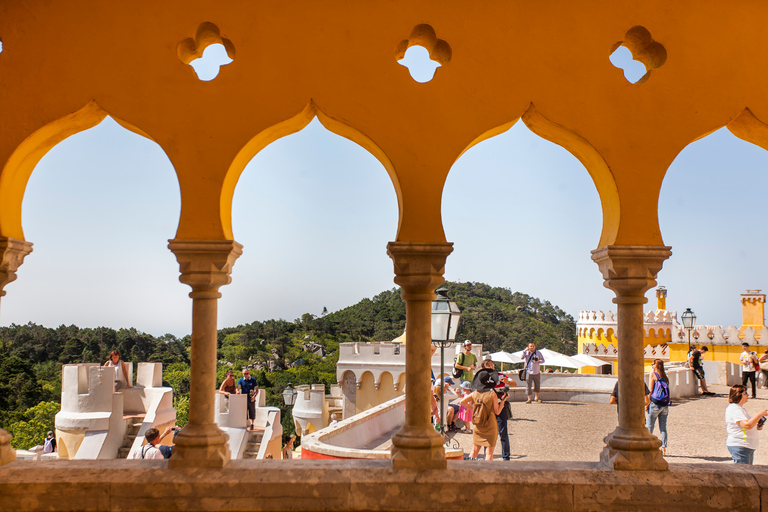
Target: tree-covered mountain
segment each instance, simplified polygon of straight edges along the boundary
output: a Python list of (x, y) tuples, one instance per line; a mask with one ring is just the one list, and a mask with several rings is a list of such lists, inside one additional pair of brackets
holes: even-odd
[[(32, 324), (0, 328), (0, 426), (15, 434), (14, 443), (16, 447), (26, 447), (42, 441), (42, 436), (53, 427), (52, 420), (60, 402), (62, 365), (85, 362), (103, 363), (111, 350), (118, 349), (127, 362), (155, 361), (164, 363), (164, 382), (174, 388), (174, 400), (180, 422), (184, 423), (188, 412), (190, 336), (179, 338), (169, 334), (157, 337), (131, 329), (60, 327), (54, 329)], [(260, 387), (267, 389), (267, 404), (283, 408), (281, 393), (289, 382), (295, 385), (321, 383), (328, 387), (335, 382), (339, 343), (354, 341), (389, 341), (401, 335), (405, 327), (405, 306), (398, 289), (392, 289), (335, 312), (318, 316), (308, 313), (293, 321), (277, 320), (258, 321), (218, 331), (218, 382), (222, 381), (227, 369), (249, 366)], [(506, 288), (494, 287), (481, 283), (449, 283), (445, 284), (449, 296), (456, 301), (462, 313), (457, 339), (481, 343), (486, 351), (518, 351), (532, 340), (539, 346), (570, 354), (576, 350), (576, 329), (574, 319), (552, 304)], [(285, 421), (286, 431), (292, 431), (293, 425)]]

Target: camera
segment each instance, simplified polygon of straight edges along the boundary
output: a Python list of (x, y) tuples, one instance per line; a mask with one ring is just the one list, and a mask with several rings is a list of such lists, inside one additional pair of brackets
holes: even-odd
[(768, 418), (767, 419), (765, 415), (758, 420), (757, 427), (759, 428), (763, 427), (763, 426)]
[(498, 398), (502, 399), (504, 395), (508, 395), (509, 389), (510, 389), (506, 384), (504, 387), (494, 388), (495, 393), (496, 393)]
[(539, 360), (537, 356), (534, 356), (533, 359), (534, 362), (539, 362)]

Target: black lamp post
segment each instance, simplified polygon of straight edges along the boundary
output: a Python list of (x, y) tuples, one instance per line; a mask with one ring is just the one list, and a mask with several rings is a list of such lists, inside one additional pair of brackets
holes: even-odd
[(439, 430), (441, 434), (445, 432), (445, 420), (444, 416), (446, 408), (444, 406), (444, 381), (443, 377), (444, 369), (444, 353), (445, 347), (450, 346), (454, 343), (461, 314), (457, 304), (448, 297), (446, 288), (440, 288), (434, 292), (438, 295), (432, 303), (431, 322), (431, 334), (432, 342), (435, 346), (440, 348), (441, 353), (440, 376), (439, 375), (441, 392), (440, 401), (440, 423)]
[(681, 315), (681, 319), (684, 327), (688, 333), (688, 346), (689, 350), (688, 353), (690, 358), (691, 347), (691, 343), (690, 339), (691, 335), (691, 330), (695, 327), (696, 315), (692, 312), (690, 308), (687, 308), (685, 312)]
[(288, 416), (290, 419), (292, 412), (292, 408), (295, 403), (296, 399), (298, 393), (290, 382), (286, 387), (282, 393), (283, 400), (288, 409)]

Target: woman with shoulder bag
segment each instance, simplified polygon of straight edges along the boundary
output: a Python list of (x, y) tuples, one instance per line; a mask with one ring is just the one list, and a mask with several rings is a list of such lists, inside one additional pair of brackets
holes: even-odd
[(664, 369), (664, 362), (660, 359), (655, 359), (653, 363), (653, 372), (651, 375), (650, 389), (652, 390), (650, 397), (650, 402), (646, 409), (646, 426), (652, 435), (657, 417), (658, 419), (662, 453), (666, 456), (666, 451), (668, 438), (667, 427), (667, 420), (670, 400), (669, 393), (669, 381)]

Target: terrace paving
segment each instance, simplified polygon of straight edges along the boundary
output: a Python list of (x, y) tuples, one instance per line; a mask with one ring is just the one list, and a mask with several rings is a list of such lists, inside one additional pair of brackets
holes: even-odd
[[(518, 402), (511, 403), (513, 418), (509, 423), (512, 460), (529, 461), (576, 461), (597, 462), (604, 445), (603, 438), (615, 429), (617, 422), (616, 406), (605, 404), (565, 402), (548, 402), (527, 404)], [(727, 394), (729, 387), (710, 385), (710, 390), (716, 392), (717, 396), (687, 398), (674, 400), (670, 407), (668, 422), (668, 439), (667, 460), (671, 463), (733, 463), (725, 444), (726, 437), (724, 411), (728, 404)], [(758, 389), (758, 398), (749, 400), (745, 407), (751, 415), (768, 406), (768, 390)], [(768, 465), (768, 439), (761, 439), (761, 444), (755, 455), (755, 465)], [(467, 454), (472, 446), (472, 435), (459, 433), (455, 437)], [(497, 442), (493, 458), (501, 462), (501, 445)], [(658, 423), (654, 433), (658, 434)]]

